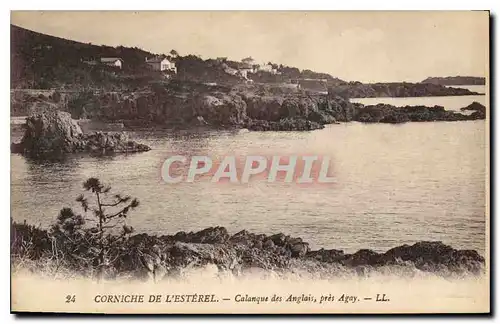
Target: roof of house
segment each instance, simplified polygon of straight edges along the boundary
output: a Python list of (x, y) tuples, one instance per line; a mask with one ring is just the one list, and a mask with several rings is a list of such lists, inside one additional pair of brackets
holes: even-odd
[(237, 69), (252, 69), (252, 65), (246, 63), (238, 62), (229, 61), (225, 63), (232, 68)]
[(165, 60), (168, 60), (166, 61), (170, 62), (166, 57), (162, 58), (163, 57), (155, 57), (151, 59), (146, 59), (146, 63), (159, 63)]
[(120, 58), (114, 57), (103, 57), (99, 59), (101, 60), (100, 61), (104, 63), (109, 63), (114, 62), (118, 60), (123, 62), (124, 61)]

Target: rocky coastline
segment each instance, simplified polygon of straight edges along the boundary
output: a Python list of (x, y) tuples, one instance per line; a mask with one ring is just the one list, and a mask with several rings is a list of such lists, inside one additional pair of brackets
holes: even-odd
[[(118, 256), (107, 267), (108, 276), (115, 277), (126, 274), (135, 278), (152, 278), (156, 281), (176, 276), (186, 268), (198, 268), (210, 265), (216, 266), (219, 272), (230, 272), (235, 276), (243, 275), (247, 270), (258, 269), (282, 273), (293, 271), (303, 271), (310, 272), (339, 269), (361, 275), (382, 267), (410, 265), (419, 271), (435, 273), (439, 275), (468, 274), (479, 275), (484, 271), (485, 259), (475, 250), (458, 250), (439, 242), (422, 241), (414, 244), (397, 246), (383, 253), (378, 253), (369, 249), (362, 249), (354, 253), (346, 253), (342, 250), (330, 249), (311, 250), (308, 243), (297, 237), (293, 237), (281, 233), (270, 235), (253, 233), (243, 230), (231, 236), (224, 227), (211, 227), (197, 232), (179, 232), (173, 235), (154, 236), (143, 233), (130, 236), (116, 248)], [(23, 254), (23, 247), (28, 241), (35, 245), (36, 249), (23, 256), (35, 260), (43, 259), (53, 252), (53, 243), (49, 232), (26, 224), (11, 223), (11, 248), (13, 260)], [(75, 265), (76, 261), (66, 254), (68, 267), (85, 275), (86, 269)]]
[(486, 118), (486, 111), (485, 106), (477, 102), (473, 103), (461, 109), (461, 111), (472, 111), (472, 114), (464, 114), (459, 112), (446, 110), (441, 106), (428, 107), (426, 106), (410, 106), (398, 107), (391, 105), (383, 104), (360, 106), (357, 109), (353, 120), (365, 123), (391, 123), (393, 124), (409, 122), (453, 121), (477, 120)]
[(458, 85), (456, 86), (465, 85), (485, 85), (487, 80), (483, 77), (463, 76), (453, 76), (449, 77), (428, 77), (420, 83), (428, 83), (444, 85)]
[[(184, 127), (203, 126), (215, 128), (245, 128), (256, 131), (307, 131), (324, 128), (326, 124), (355, 121), (370, 123), (393, 123), (435, 121), (456, 121), (486, 119), (485, 107), (478, 103), (458, 111), (449, 111), (439, 106), (430, 107), (416, 106), (397, 107), (385, 104), (367, 105), (357, 104), (337, 93), (322, 94), (294, 89), (288, 89), (266, 85), (241, 85), (232, 87), (218, 86), (210, 86), (194, 83), (173, 81), (167, 85), (148, 87), (140, 91), (127, 92), (82, 92), (64, 95), (51, 94), (43, 98), (17, 97), (17, 105), (24, 101), (31, 115), (42, 107), (48, 107), (69, 112), (74, 119), (84, 118), (104, 123), (120, 124), (126, 128), (143, 127)], [(124, 146), (114, 151), (127, 151)], [(473, 113), (463, 113), (467, 110), (473, 110)], [(394, 96), (402, 93), (390, 93)], [(372, 95), (362, 95), (367, 98)]]
[(447, 87), (441, 84), (429, 83), (413, 83), (403, 82), (381, 83), (372, 83), (350, 82), (348, 84), (335, 86), (329, 89), (329, 92), (333, 94), (348, 98), (365, 98), (388, 97), (421, 97), (444, 96), (457, 96), (482, 95), (482, 93), (475, 92), (464, 88), (454, 87)]

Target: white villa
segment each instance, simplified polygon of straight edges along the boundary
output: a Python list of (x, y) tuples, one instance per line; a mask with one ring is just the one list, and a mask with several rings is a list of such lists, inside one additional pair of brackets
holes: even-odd
[(124, 62), (121, 58), (103, 57), (97, 60), (87, 60), (81, 59), (82, 62), (88, 65), (105, 65), (121, 69), (123, 66), (123, 62)]
[(254, 73), (255, 71), (255, 70), (252, 65), (244, 63), (243, 63), (239, 65), (238, 70), (241, 76), (246, 79), (248, 78), (248, 73)]
[(148, 65), (153, 71), (166, 71), (171, 72), (175, 74), (177, 73), (177, 69), (174, 62), (169, 61), (167, 58), (157, 57), (155, 57), (151, 59), (146, 58), (145, 61)]
[(252, 57), (249, 57), (242, 59), (241, 62), (252, 66), (253, 65), (255, 64), (255, 60)]
[(262, 64), (264, 65), (260, 65), (258, 69), (260, 71), (262, 71), (274, 74), (279, 74), (278, 70), (275, 68), (270, 64)]
[(121, 69), (123, 65), (123, 61), (121, 58), (111, 57), (103, 57), (100, 59), (100, 63), (110, 66), (119, 68)]

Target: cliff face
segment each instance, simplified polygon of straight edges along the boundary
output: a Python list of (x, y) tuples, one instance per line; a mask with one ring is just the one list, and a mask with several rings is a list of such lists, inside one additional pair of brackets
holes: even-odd
[(218, 125), (240, 125), (247, 120), (247, 103), (238, 95), (222, 93), (223, 92), (213, 92), (206, 94), (197, 94), (192, 100), (191, 109), (192, 113), (191, 116), (187, 116), (188, 120), (191, 117), (201, 117), (208, 123)]
[[(74, 119), (87, 118), (107, 122), (120, 122), (127, 126), (147, 126), (151, 125), (168, 126), (178, 125), (182, 126), (205, 125), (220, 127), (245, 127), (249, 129), (262, 131), (269, 130), (279, 131), (310, 130), (319, 129), (330, 123), (356, 121), (371, 123), (394, 123), (430, 121), (452, 121), (486, 119), (485, 107), (477, 102), (461, 110), (472, 113), (460, 113), (446, 110), (442, 106), (431, 107), (417, 106), (397, 107), (384, 104), (365, 106), (361, 104), (352, 104), (348, 99), (332, 94), (324, 95), (295, 90), (255, 86), (241, 86), (230, 88), (205, 86), (198, 84), (179, 83), (158, 87), (149, 87), (139, 92), (85, 92), (65, 94), (53, 93), (42, 95), (31, 94), (25, 97), (24, 112), (33, 113), (42, 106), (50, 110), (67, 110)], [(22, 99), (17, 98), (17, 105), (22, 107)]]
[(353, 105), (347, 100), (336, 96), (318, 95), (313, 95), (298, 91), (292, 92), (274, 93), (265, 89), (248, 87), (244, 88), (191, 87), (180, 88), (173, 85), (161, 88), (149, 88), (139, 92), (122, 92), (82, 93), (67, 104), (67, 110), (71, 111), (73, 118), (89, 118), (110, 121), (121, 121), (145, 125), (149, 124), (168, 125), (178, 124), (183, 125), (202, 122), (209, 125), (218, 126), (245, 126), (251, 121), (279, 122), (283, 119), (296, 120), (307, 120), (321, 125), (337, 121), (350, 121), (354, 113)]

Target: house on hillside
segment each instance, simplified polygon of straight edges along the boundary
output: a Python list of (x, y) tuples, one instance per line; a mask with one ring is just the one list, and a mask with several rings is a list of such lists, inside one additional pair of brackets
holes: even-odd
[(255, 73), (255, 71), (254, 67), (250, 64), (244, 63), (242, 63), (238, 65), (238, 70), (240, 74), (243, 78), (248, 79), (248, 73)]
[(154, 71), (161, 71), (170, 72), (176, 74), (177, 70), (176, 66), (174, 62), (165, 57), (155, 57), (150, 59), (146, 58), (145, 59), (146, 64)]
[(252, 65), (246, 63), (230, 61), (228, 61), (224, 63), (223, 62), (222, 66), (227, 74), (238, 76), (246, 80), (248, 80), (248, 73), (255, 73), (255, 70)]
[(255, 60), (251, 57), (249, 57), (242, 59), (241, 62), (249, 65), (253, 65), (255, 64)]
[(124, 61), (120, 58), (114, 57), (103, 57), (101, 58), (100, 59), (100, 63), (108, 66), (115, 67), (122, 69)]
[(285, 82), (285, 86), (290, 87), (288, 88), (292, 88), (301, 89), (300, 82), (298, 79), (290, 79), (286, 84)]
[(258, 70), (261, 71), (267, 72), (273, 74), (280, 74), (276, 68), (271, 64), (264, 64), (259, 66)]
[(236, 69), (230, 67), (226, 65), (225, 67), (224, 65), (224, 72), (230, 75), (237, 76), (239, 73), (240, 72)]

